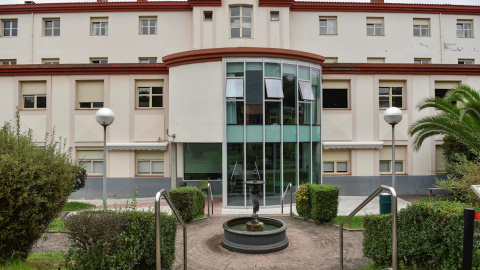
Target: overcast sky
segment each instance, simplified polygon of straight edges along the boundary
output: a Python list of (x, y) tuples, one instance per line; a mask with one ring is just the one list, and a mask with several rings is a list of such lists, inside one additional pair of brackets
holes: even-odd
[[(480, 5), (480, 0), (385, 0), (386, 3), (413, 3), (436, 4), (441, 4), (462, 5)], [(39, 3), (51, 3), (84, 2), (96, 2), (96, 0), (34, 0), (34, 2)], [(0, 0), (0, 4), (23, 4), (25, 0)], [(338, 0), (340, 1), (326, 0), (314, 0), (312, 1), (329, 2), (371, 2), (368, 0), (356, 0), (344, 1)], [(111, 2), (135, 2), (138, 0), (108, 0)], [(160, 0), (148, 0), (151, 1), (162, 1)], [(305, 1), (311, 1), (307, 0)]]

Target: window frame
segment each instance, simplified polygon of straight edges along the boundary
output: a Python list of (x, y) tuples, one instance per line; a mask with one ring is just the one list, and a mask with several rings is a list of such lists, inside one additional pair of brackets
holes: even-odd
[[(406, 96), (406, 91), (405, 87), (406, 83), (404, 81), (400, 81), (404, 84), (401, 87), (402, 89), (402, 94), (400, 95), (396, 94), (392, 94), (393, 88), (399, 87), (401, 86), (381, 86), (383, 84), (389, 84), (389, 80), (384, 82), (380, 82), (378, 90), (378, 105), (380, 110), (384, 110), (389, 108), (393, 106), (393, 97), (397, 97), (401, 96), (402, 98), (402, 106), (397, 108), (402, 110), (406, 109), (406, 103), (405, 101), (406, 99), (405, 94)], [(383, 94), (380, 94), (380, 88), (389, 88), (389, 96), (388, 94), (389, 100), (389, 106), (387, 107), (381, 107), (380, 104), (380, 97), (383, 96), (387, 96)], [(394, 81), (391, 83), (396, 84), (400, 82)]]
[[(456, 28), (456, 34), (457, 38), (472, 38), (474, 37), (473, 30), (474, 32), (473, 25), (474, 27), (473, 20), (471, 19), (457, 19)], [(468, 37), (466, 34), (467, 31), (470, 31), (470, 35)], [(469, 25), (470, 25), (470, 28), (468, 29), (464, 26)], [(462, 26), (461, 29), (457, 28), (461, 25)], [(461, 33), (461, 35), (458, 34)]]
[(139, 63), (146, 64), (151, 63), (149, 64), (156, 63), (157, 63), (157, 57), (139, 57)]
[[(29, 94), (23, 95), (22, 93), (22, 110), (46, 110), (47, 105), (46, 94)], [(25, 98), (27, 97), (33, 97), (34, 99), (34, 107), (32, 108), (26, 108), (25, 105)], [(38, 107), (38, 98), (40, 97), (44, 97), (45, 99), (45, 107)]]
[[(61, 30), (60, 18), (43, 18), (43, 36), (46, 37), (53, 37), (60, 36)], [(47, 23), (51, 21), (52, 25), (51, 27), (47, 27)], [(51, 30), (51, 34), (49, 35), (47, 35), (47, 30)], [(55, 26), (55, 22), (58, 21), (58, 27)], [(55, 34), (55, 30), (58, 29), (58, 34)]]
[(376, 64), (381, 64), (385, 63), (385, 57), (367, 57), (367, 63)]
[[(367, 36), (385, 36), (385, 32), (384, 19), (383, 17), (367, 17), (366, 20), (366, 24)], [(377, 29), (381, 29), (381, 33), (379, 34), (375, 33)], [(369, 28), (371, 28), (373, 32), (371, 33), (373, 34), (369, 34)], [(376, 23), (377, 20), (381, 20), (381, 23)]]
[[(430, 37), (430, 18), (413, 18), (413, 36), (416, 37)], [(427, 31), (426, 35), (424, 35), (422, 34), (422, 30), (426, 30)], [(418, 35), (416, 35), (415, 30), (418, 30)]]
[[(139, 19), (139, 35), (144, 35), (142, 36), (151, 35), (157, 35), (158, 33), (158, 18), (155, 16), (140, 16)], [(142, 21), (147, 21), (147, 25), (145, 27), (142, 23)], [(143, 28), (147, 29), (147, 33), (143, 33)], [(152, 26), (151, 23), (153, 20), (155, 23), (156, 24)], [(154, 32), (153, 34), (152, 32), (152, 28)]]
[(270, 11), (270, 21), (280, 21), (280, 18), (279, 11)]
[[(392, 164), (393, 164), (392, 160), (380, 160), (379, 162), (379, 173), (382, 175), (391, 175), (392, 173)], [(395, 171), (396, 174), (406, 174), (405, 169), (405, 161), (403, 160), (395, 160), (395, 164), (398, 164), (402, 163), (402, 171)], [(389, 166), (389, 171), (381, 171), (381, 167), (380, 164), (383, 162), (388, 162)]]
[(17, 60), (15, 59), (0, 59), (0, 65), (17, 65)]
[[(458, 59), (458, 64), (465, 65), (471, 65), (475, 64), (475, 59)], [(466, 62), (470, 62), (471, 63), (466, 63)]]
[[(163, 155), (163, 159), (159, 158), (151, 158), (153, 159), (138, 157), (140, 156), (142, 152), (152, 152), (165, 154), (161, 151), (154, 150), (152, 151), (135, 151), (135, 176), (142, 177), (161, 177), (165, 175), (165, 159)], [(139, 170), (139, 162), (149, 162), (149, 168), (150, 168), (148, 173), (140, 173)], [(154, 173), (153, 170), (153, 162), (162, 162), (163, 164), (163, 171), (160, 173)]]
[[(350, 110), (350, 81), (346, 80), (324, 80), (322, 84), (321, 91), (321, 101), (322, 110)], [(342, 107), (328, 108), (324, 107), (325, 98), (324, 97), (324, 91), (326, 90), (335, 91), (342, 90), (346, 90), (346, 97), (347, 107)]]
[[(9, 18), (11, 19), (6, 18), (5, 19), (1, 19), (1, 36), (4, 37), (17, 37), (18, 35), (18, 19), (14, 18)], [(6, 22), (10, 22), (10, 27), (6, 28), (5, 26)], [(9, 31), (9, 35), (5, 35), (5, 30), (8, 29)], [(13, 27), (13, 22), (16, 22), (16, 27)], [(14, 32), (15, 29), (15, 34), (13, 34)]]
[[(350, 162), (347, 160), (338, 161), (334, 161), (324, 160), (322, 165), (323, 165), (322, 175), (346, 175), (350, 174)], [(334, 167), (334, 169), (335, 170), (326, 172), (324, 169), (325, 169), (325, 163), (333, 163)], [(346, 167), (347, 169), (345, 172), (339, 171), (338, 170), (338, 163), (346, 163)]]
[(338, 57), (325, 57), (325, 59), (324, 63), (338, 63)]
[(414, 64), (431, 64), (431, 58), (414, 58)]
[[(338, 30), (337, 23), (337, 17), (335, 16), (329, 16), (325, 17), (321, 16), (320, 18), (319, 16), (319, 35), (338, 35), (337, 28)], [(334, 23), (333, 27), (334, 33), (329, 33), (329, 29), (331, 29), (331, 27), (329, 25), (329, 21), (334, 21)], [(324, 26), (321, 25), (322, 21), (326, 21), (326, 25)], [(322, 29), (325, 29), (326, 33), (322, 33)]]
[[(229, 22), (230, 32), (230, 38), (253, 38), (253, 6), (251, 5), (230, 5), (229, 10), (229, 16), (230, 24)], [(238, 16), (232, 16), (232, 8), (236, 8), (238, 6), (240, 11)], [(233, 26), (232, 28), (232, 19), (234, 18), (239, 18), (239, 26)], [(250, 18), (250, 26), (243, 26), (243, 19), (246, 18)], [(249, 8), (250, 10), (250, 16), (244, 16), (243, 13), (243, 8)], [(232, 36), (232, 29), (239, 29), (239, 36)], [(243, 33), (243, 29), (250, 29), (250, 35), (248, 36), (244, 36)]]
[[(96, 162), (102, 162), (102, 168), (103, 168), (103, 161), (104, 163), (103, 157), (103, 153), (101, 149), (76, 149), (77, 153), (76, 152), (78, 163), (78, 165), (81, 166), (81, 163), (84, 162), (90, 162), (90, 171), (91, 172), (87, 171), (86, 172), (88, 176), (96, 177), (103, 176), (103, 169), (102, 170), (102, 172), (98, 173), (93, 172), (93, 168), (94, 168), (93, 164)], [(95, 158), (89, 159), (82, 159), (79, 157), (80, 151), (84, 151), (85, 152), (90, 151), (94, 152), (93, 151), (97, 152), (97, 154), (101, 153), (102, 159)]]
[[(165, 101), (164, 97), (165, 93), (164, 91), (165, 87), (163, 83), (163, 80), (139, 80), (135, 82), (135, 109), (164, 109), (165, 107)], [(149, 102), (148, 107), (141, 107), (139, 106), (140, 102), (140, 97), (144, 97), (142, 96), (148, 96), (149, 99), (148, 104)], [(148, 82), (151, 81), (152, 83), (150, 84), (155, 84), (155, 82), (160, 81), (162, 86), (146, 86), (142, 85), (138, 86), (139, 82), (146, 82), (144, 81)], [(161, 100), (162, 106), (152, 106), (153, 104), (152, 99), (153, 101), (153, 97), (161, 97)], [(149, 88), (149, 93), (147, 94), (140, 94), (139, 89), (140, 88)], [(153, 94), (153, 88), (155, 88), (157, 87), (161, 88), (161, 94)], [(142, 84), (144, 83), (139, 83)]]
[[(108, 64), (108, 57), (91, 57), (90, 60), (90, 64)], [(98, 63), (94, 63), (96, 62), (98, 61)]]
[[(204, 10), (203, 13), (203, 21), (213, 21), (213, 11), (211, 10)], [(206, 15), (209, 14), (208, 16)]]
[[(20, 103), (21, 110), (46, 110), (48, 105), (47, 102), (47, 98), (46, 81), (20, 81), (19, 89)], [(25, 101), (27, 97), (33, 98), (33, 107), (29, 108), (25, 107)], [(38, 107), (39, 98), (43, 98), (45, 99), (44, 103), (45, 107)], [(34, 83), (34, 86), (26, 86)]]
[[(107, 17), (91, 17), (90, 20), (90, 36), (108, 36), (108, 22), (109, 18)], [(98, 28), (93, 26), (97, 23), (100, 23)], [(102, 34), (102, 29), (104, 29), (104, 34)], [(97, 29), (99, 29), (97, 34), (96, 31)], [(104, 23), (105, 23), (105, 25), (101, 24)]]
[(42, 64), (48, 64), (46, 65), (53, 64), (60, 64), (60, 59), (58, 58), (42, 58)]

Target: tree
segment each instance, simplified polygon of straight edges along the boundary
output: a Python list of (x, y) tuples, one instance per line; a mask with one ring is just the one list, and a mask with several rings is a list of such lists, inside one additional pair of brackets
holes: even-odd
[(424, 99), (418, 106), (419, 110), (430, 108), (438, 109), (438, 113), (432, 116), (427, 116), (420, 119), (410, 126), (409, 130), (409, 134), (414, 137), (413, 146), (416, 151), (420, 148), (422, 144), (427, 138), (438, 135), (445, 135), (466, 146), (477, 156), (480, 152), (480, 94), (470, 87), (466, 85), (459, 85), (448, 92), (444, 98), (433, 97)]

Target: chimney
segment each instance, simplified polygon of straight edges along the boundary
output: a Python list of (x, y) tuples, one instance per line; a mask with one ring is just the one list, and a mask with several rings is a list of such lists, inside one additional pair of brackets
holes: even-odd
[(384, 3), (384, 0), (370, 0), (371, 3)]

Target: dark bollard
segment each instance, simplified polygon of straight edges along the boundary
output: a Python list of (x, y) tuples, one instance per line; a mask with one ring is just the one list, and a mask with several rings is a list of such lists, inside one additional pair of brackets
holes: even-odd
[(464, 234), (463, 247), (463, 251), (462, 270), (471, 270), (472, 268), (473, 245), (474, 222), (474, 213), (475, 213), (474, 209), (469, 208), (465, 208), (467, 209), (464, 209)]

